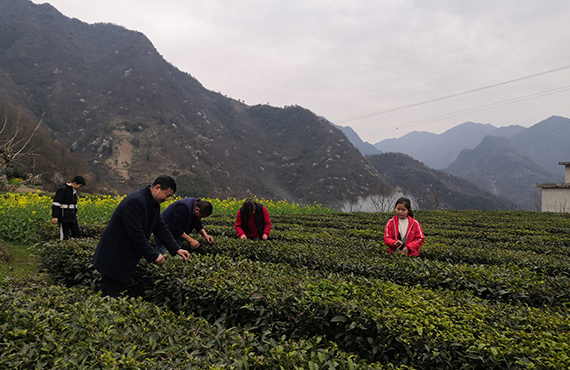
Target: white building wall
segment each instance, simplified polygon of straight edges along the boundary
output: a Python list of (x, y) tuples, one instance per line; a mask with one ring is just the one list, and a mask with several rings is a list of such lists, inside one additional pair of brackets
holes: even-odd
[(542, 188), (542, 203), (541, 210), (544, 212), (570, 212), (570, 188)]

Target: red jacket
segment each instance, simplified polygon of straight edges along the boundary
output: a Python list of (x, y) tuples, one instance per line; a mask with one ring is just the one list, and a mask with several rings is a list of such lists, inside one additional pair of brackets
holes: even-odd
[[(408, 247), (409, 251), (408, 255), (417, 256), (419, 255), (420, 248), (425, 239), (422, 228), (418, 221), (409, 216), (408, 217), (408, 227), (406, 233), (405, 243), (403, 247)], [(392, 254), (396, 249), (394, 245), (398, 239), (398, 235), (399, 223), (398, 216), (394, 216), (386, 225), (384, 232), (384, 242), (388, 247), (388, 252)]]
[(248, 239), (261, 238), (263, 234), (267, 234), (269, 237), (271, 230), (271, 226), (272, 226), (269, 214), (267, 210), (264, 206), (261, 206), (263, 215), (263, 231), (260, 235), (256, 222), (256, 215), (254, 214), (249, 215), (247, 220), (248, 222), (247, 228), (248, 232), (246, 233), (244, 232), (244, 228), (242, 224), (241, 207), (238, 211), (234, 227), (236, 231), (238, 239), (245, 234)]

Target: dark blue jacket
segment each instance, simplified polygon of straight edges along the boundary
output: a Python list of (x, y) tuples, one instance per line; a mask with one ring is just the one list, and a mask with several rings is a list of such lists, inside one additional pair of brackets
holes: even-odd
[(160, 254), (149, 242), (150, 235), (154, 233), (159, 238), (170, 253), (174, 256), (180, 248), (160, 217), (160, 206), (153, 198), (149, 186), (132, 193), (122, 200), (115, 210), (108, 225), (102, 234), (94, 255), (94, 267), (104, 276), (125, 283), (129, 282), (139, 260), (143, 257), (150, 263), (154, 262)]
[(174, 238), (180, 238), (183, 233), (190, 234), (194, 229), (199, 233), (203, 228), (203, 226), (200, 218), (194, 215), (194, 207), (195, 209), (197, 199), (189, 197), (181, 199), (171, 204), (161, 215), (162, 220), (167, 226)]

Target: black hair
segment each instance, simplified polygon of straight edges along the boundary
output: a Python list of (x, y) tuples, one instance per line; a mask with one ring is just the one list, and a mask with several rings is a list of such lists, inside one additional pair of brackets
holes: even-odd
[(83, 176), (78, 176), (80, 175), (73, 177), (72, 183), (75, 183), (81, 185), (86, 186), (86, 182)]
[(171, 177), (166, 175), (162, 175), (155, 179), (155, 180), (153, 184), (152, 183), (152, 187), (156, 187), (154, 186), (159, 185), (162, 191), (163, 190), (172, 189), (175, 193), (177, 189), (175, 180)]
[(409, 199), (405, 197), (400, 197), (396, 202), (394, 207), (395, 207), (399, 204), (403, 204), (407, 209), (408, 211), (408, 215), (413, 218), (413, 213), (410, 199)]
[(252, 199), (246, 199), (242, 205), (242, 212), (241, 210), (242, 215), (247, 216), (248, 216), (254, 213), (255, 207), (255, 205)]
[(202, 216), (207, 217), (211, 215), (213, 211), (213, 207), (211, 203), (208, 201), (197, 199), (196, 204)]

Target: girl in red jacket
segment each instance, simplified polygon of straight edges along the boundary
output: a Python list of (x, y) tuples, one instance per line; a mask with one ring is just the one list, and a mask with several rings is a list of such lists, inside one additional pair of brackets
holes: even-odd
[(254, 239), (258, 238), (263, 240), (267, 240), (271, 231), (271, 221), (267, 209), (261, 204), (249, 199), (244, 202), (242, 206), (238, 211), (234, 227), (237, 233), (238, 238), (243, 239)]
[(422, 228), (418, 221), (414, 219), (410, 199), (402, 197), (396, 201), (395, 210), (396, 215), (388, 221), (385, 228), (384, 235), (384, 242), (388, 247), (388, 253), (396, 252), (409, 256), (418, 256), (421, 246), (425, 239)]

